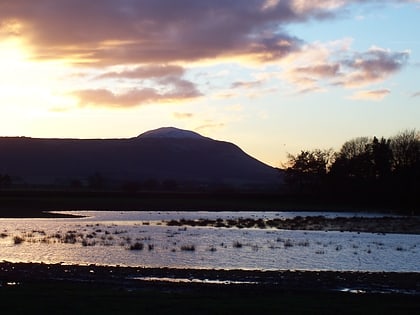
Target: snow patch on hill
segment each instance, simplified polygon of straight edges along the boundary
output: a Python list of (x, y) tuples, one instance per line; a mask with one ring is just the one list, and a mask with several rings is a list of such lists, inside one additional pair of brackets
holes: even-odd
[(197, 139), (204, 139), (206, 138), (197, 133), (192, 131), (180, 129), (173, 127), (163, 127), (161, 128), (160, 128), (148, 131), (139, 135), (139, 138), (175, 138), (182, 139), (180, 138)]

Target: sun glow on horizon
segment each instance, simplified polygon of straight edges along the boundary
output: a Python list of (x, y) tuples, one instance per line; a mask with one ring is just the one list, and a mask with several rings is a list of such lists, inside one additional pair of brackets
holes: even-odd
[(31, 119), (47, 114), (55, 109), (74, 104), (75, 100), (65, 95), (65, 83), (61, 78), (67, 74), (71, 70), (66, 68), (66, 64), (58, 61), (38, 61), (33, 59), (30, 51), (20, 39), (9, 39), (0, 42), (0, 79), (0, 102), (2, 113), (0, 120), (0, 133), (2, 136), (9, 135), (21, 135), (26, 129)]

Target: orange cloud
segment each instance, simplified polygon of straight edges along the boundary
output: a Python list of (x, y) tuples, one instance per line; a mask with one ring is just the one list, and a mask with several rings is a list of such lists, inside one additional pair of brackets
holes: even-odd
[(117, 78), (136, 79), (147, 79), (163, 77), (172, 76), (181, 76), (185, 73), (185, 69), (180, 66), (176, 65), (145, 65), (143, 66), (139, 66), (132, 69), (128, 69), (118, 72), (107, 72), (97, 76), (97, 79), (113, 79)]
[(74, 91), (71, 94), (79, 99), (79, 104), (82, 106), (95, 106), (120, 107), (120, 108), (137, 106), (157, 102), (167, 102), (187, 100), (198, 97), (202, 95), (191, 82), (176, 78), (170, 78), (166, 83), (168, 88), (162, 92), (163, 89), (146, 87), (147, 88), (134, 88), (122, 93), (115, 93), (107, 89), (89, 89)]
[(353, 96), (350, 97), (353, 99), (362, 100), (366, 100), (379, 101), (386, 97), (386, 96), (392, 92), (388, 89), (381, 89), (379, 90), (369, 90), (356, 92)]

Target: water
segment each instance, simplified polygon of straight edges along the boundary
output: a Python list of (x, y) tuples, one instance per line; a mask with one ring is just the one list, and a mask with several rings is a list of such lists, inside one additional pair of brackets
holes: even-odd
[(72, 211), (68, 213), (86, 215), (86, 218), (54, 219), (0, 219), (0, 259), (15, 262), (31, 262), (133, 266), (146, 267), (203, 268), (230, 269), (286, 270), (382, 271), (391, 272), (420, 272), (420, 235), (359, 233), (348, 232), (298, 231), (271, 229), (251, 229), (200, 227), (180, 227), (166, 226), (163, 220), (179, 219), (220, 218), (290, 218), (298, 215), (353, 216), (356, 214), (274, 212), (126, 212)]

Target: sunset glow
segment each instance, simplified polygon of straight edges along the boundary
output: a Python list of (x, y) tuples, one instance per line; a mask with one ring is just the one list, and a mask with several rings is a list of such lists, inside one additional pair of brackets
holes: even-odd
[(234, 142), (251, 155), (273, 166), (280, 166), (289, 152), (293, 154), (303, 149), (324, 148), (338, 149), (345, 141), (358, 136), (391, 136), (402, 130), (420, 128), (420, 43), (418, 39), (420, 0), (355, 1), (348, 0), (314, 1), (295, 0), (279, 1), (265, 0), (220, 2), (206, 1), (132, 1), (87, 1), (52, 0), (0, 2), (0, 136), (95, 138), (112, 138), (133, 137), (148, 130), (166, 126), (193, 130), (211, 138)]

